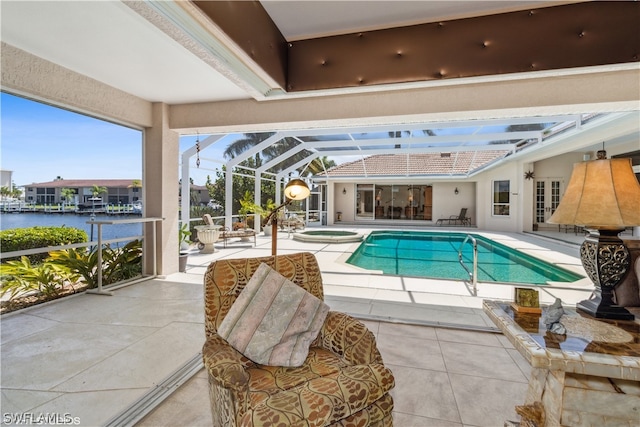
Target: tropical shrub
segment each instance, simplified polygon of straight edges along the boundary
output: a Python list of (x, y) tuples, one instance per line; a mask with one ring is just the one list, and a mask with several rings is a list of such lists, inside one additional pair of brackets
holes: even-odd
[[(106, 285), (129, 279), (140, 275), (142, 271), (142, 245), (140, 240), (134, 240), (119, 248), (113, 248), (108, 244), (102, 249), (102, 284)], [(67, 268), (82, 278), (89, 288), (98, 287), (98, 264), (97, 247), (92, 247), (91, 251), (85, 248), (54, 251), (50, 252), (47, 261), (53, 264)]]
[(28, 257), (23, 256), (18, 260), (9, 261), (0, 265), (0, 295), (11, 294), (9, 299), (13, 299), (16, 295), (37, 292), (47, 296), (57, 295), (67, 285), (72, 285), (76, 282), (78, 278), (77, 274), (72, 273), (69, 269), (63, 266), (45, 262), (38, 265), (32, 265)]
[[(54, 227), (34, 226), (36, 227), (8, 229), (0, 232), (0, 246), (3, 252), (9, 252), (39, 248), (43, 248), (68, 244), (88, 242), (88, 237), (85, 231), (77, 228), (69, 227)], [(42, 261), (49, 255), (45, 252), (39, 254), (29, 255), (28, 258), (31, 263), (37, 263)], [(18, 258), (12, 258), (14, 261)]]

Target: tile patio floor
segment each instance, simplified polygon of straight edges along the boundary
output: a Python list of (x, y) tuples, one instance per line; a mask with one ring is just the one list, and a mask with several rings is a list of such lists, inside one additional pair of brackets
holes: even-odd
[[(204, 337), (203, 326), (202, 275), (212, 259), (263, 256), (270, 254), (270, 237), (259, 236), (256, 248), (250, 243), (234, 243), (209, 255), (192, 253), (187, 272), (115, 289), (112, 296), (82, 294), (6, 315), (1, 318), (1, 403), (4, 425), (16, 425), (20, 416), (35, 418), (43, 414), (69, 415), (81, 425), (202, 426), (210, 423), (206, 377), (198, 358)], [(376, 336), (384, 359), (394, 372), (397, 384), (394, 393), (396, 426), (502, 426), (504, 421), (518, 419), (512, 407), (523, 402), (530, 368), (481, 311), (482, 299), (510, 299), (513, 293), (512, 286), (479, 283), (477, 296), (473, 296), (465, 284), (443, 281), (378, 275), (354, 269), (342, 262), (358, 244), (318, 244), (297, 242), (280, 232), (278, 242), (278, 252), (314, 251), (322, 269), (327, 301), (333, 310), (345, 311), (365, 320)], [(540, 238), (528, 234), (485, 233), (496, 240), (577, 271), (581, 271), (577, 245)], [(590, 284), (579, 282), (573, 285), (541, 288), (541, 302), (548, 303), (559, 297), (567, 304), (572, 304), (589, 296)]]

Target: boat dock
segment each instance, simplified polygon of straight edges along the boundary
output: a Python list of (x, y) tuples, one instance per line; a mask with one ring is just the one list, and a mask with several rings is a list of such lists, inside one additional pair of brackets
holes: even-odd
[(67, 205), (61, 204), (39, 205), (21, 202), (2, 202), (0, 205), (0, 213), (36, 213), (59, 214), (67, 214), (88, 215), (95, 214), (118, 215), (129, 215), (142, 214), (142, 210), (141, 205), (135, 204), (99, 204), (93, 205), (89, 204)]

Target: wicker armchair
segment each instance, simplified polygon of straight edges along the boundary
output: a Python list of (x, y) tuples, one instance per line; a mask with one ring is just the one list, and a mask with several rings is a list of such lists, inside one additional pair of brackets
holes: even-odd
[(310, 252), (272, 257), (222, 260), (211, 263), (204, 277), (205, 293), (205, 323), (206, 341), (203, 348), (203, 359), (208, 372), (213, 425), (218, 426), (381, 426), (392, 426), (393, 402), (389, 392), (394, 386), (393, 374), (384, 366), (373, 335), (362, 323), (342, 313), (330, 312), (319, 335), (312, 344), (307, 358), (301, 367), (291, 368), (255, 364), (233, 348), (217, 334), (217, 329), (251, 276), (261, 263), (265, 263), (293, 282), (323, 300), (322, 278), (316, 259)]

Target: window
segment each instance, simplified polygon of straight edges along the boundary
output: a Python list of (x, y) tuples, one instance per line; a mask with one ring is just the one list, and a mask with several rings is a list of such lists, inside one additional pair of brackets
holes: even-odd
[(494, 181), (493, 186), (493, 216), (509, 216), (510, 212), (510, 181), (507, 180), (503, 181)]

